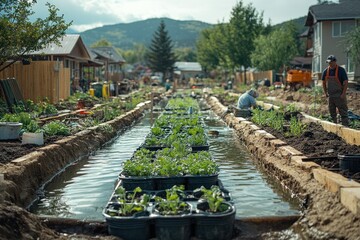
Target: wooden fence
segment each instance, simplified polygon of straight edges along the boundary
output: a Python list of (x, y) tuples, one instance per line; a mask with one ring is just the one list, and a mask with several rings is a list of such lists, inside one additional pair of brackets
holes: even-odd
[[(256, 72), (246, 72), (246, 83), (249, 84), (253, 83), (253, 82), (258, 80), (262, 80), (266, 78), (270, 80), (272, 84), (273, 80), (273, 73), (270, 69), (270, 71)], [(242, 73), (238, 72), (236, 75), (236, 83), (239, 84), (244, 84), (245, 82), (245, 75), (242, 71)]]
[(70, 95), (70, 68), (64, 68), (62, 62), (48, 61), (34, 61), (27, 65), (23, 65), (22, 63), (18, 62), (0, 72), (0, 79), (14, 78), (16, 79), (24, 99), (29, 99), (35, 102), (38, 102), (46, 98), (52, 103), (57, 103), (61, 99), (67, 99)]

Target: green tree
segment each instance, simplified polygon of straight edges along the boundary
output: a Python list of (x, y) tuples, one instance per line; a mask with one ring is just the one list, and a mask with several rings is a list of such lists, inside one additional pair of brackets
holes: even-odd
[(145, 63), (146, 49), (145, 45), (141, 44), (135, 44), (133, 49), (131, 50), (121, 50), (121, 55), (126, 59), (127, 63), (131, 64), (140, 63)]
[(106, 39), (103, 38), (99, 40), (91, 45), (92, 48), (99, 47), (111, 47), (112, 45), (112, 43)]
[(355, 63), (360, 64), (360, 27), (358, 26), (359, 27), (355, 27), (352, 31), (348, 32), (346, 39), (347, 45), (349, 46), (348, 49), (351, 58), (354, 62)]
[(228, 60), (226, 48), (226, 39), (223, 37), (226, 32), (226, 23), (220, 23), (209, 29), (204, 29), (200, 34), (200, 36), (196, 44), (197, 50), (197, 60), (203, 68), (205, 72), (215, 69), (219, 66), (226, 68)]
[(0, 5), (0, 72), (17, 61), (22, 60), (28, 52), (40, 50), (52, 43), (60, 44), (60, 38), (65, 35), (65, 31), (73, 22), (66, 23), (62, 16), (58, 15), (58, 9), (53, 5), (47, 3), (48, 11), (48, 16), (43, 19), (39, 18), (32, 22), (30, 18), (34, 13), (31, 7), (37, 2), (34, 0), (20, 0), (16, 1), (12, 0), (1, 0)]
[(240, 0), (235, 6), (232, 10), (227, 33), (226, 37), (227, 41), (227, 47), (230, 67), (235, 70), (236, 69), (246, 69), (251, 66), (251, 58), (250, 56), (252, 52), (255, 49), (254, 42), (258, 35), (262, 32), (264, 28), (263, 21), (263, 13), (259, 14), (256, 10), (251, 3), (245, 7), (242, 0)]
[(298, 54), (298, 47), (296, 37), (297, 30), (293, 23), (289, 23), (280, 28), (276, 29), (268, 35), (260, 35), (255, 41), (255, 51), (251, 55), (252, 66), (256, 67), (260, 70), (273, 70), (271, 69), (279, 70), (284, 64), (287, 65), (292, 58)]
[(196, 62), (196, 51), (195, 53), (194, 49), (188, 47), (186, 48), (178, 48), (174, 49), (175, 55), (178, 60), (178, 61), (191, 62)]
[(147, 53), (146, 58), (149, 65), (152, 70), (156, 72), (161, 72), (164, 78), (168, 76), (168, 73), (172, 73), (173, 66), (176, 60), (175, 53), (174, 55), (172, 41), (168, 34), (164, 21), (162, 20), (157, 30), (153, 35), (150, 46)]

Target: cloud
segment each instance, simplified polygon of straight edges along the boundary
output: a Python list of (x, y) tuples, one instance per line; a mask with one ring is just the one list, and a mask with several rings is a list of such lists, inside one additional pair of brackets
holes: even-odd
[[(36, 17), (46, 17), (46, 11), (45, 2), (48, 1), (60, 9), (59, 13), (64, 15), (66, 22), (73, 21), (73, 26), (69, 27), (77, 30), (81, 29), (84, 30), (105, 25), (120, 23), (127, 23), (152, 18), (167, 17), (178, 20), (197, 20), (214, 24), (220, 22), (227, 22), (230, 17), (232, 9), (238, 2), (238, 0), (137, 0), (46, 0), (37, 0), (37, 3), (33, 9), (36, 13)], [(308, 7), (317, 3), (317, 0), (304, 0), (300, 1), (278, 0), (272, 0), (270, 4), (268, 0), (243, 0), (244, 5), (251, 4), (259, 13), (264, 12), (264, 22), (266, 23), (270, 19), (273, 24), (307, 15)]]

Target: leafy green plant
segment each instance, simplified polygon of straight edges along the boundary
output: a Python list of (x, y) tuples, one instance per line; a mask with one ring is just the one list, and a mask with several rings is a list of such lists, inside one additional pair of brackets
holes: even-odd
[(63, 123), (57, 120), (48, 123), (43, 126), (44, 134), (47, 136), (51, 136), (60, 135), (65, 136), (70, 135), (70, 128)]
[(39, 102), (35, 107), (35, 111), (40, 115), (46, 115), (57, 114), (58, 112), (55, 106), (51, 104), (46, 100), (45, 101)]
[(130, 216), (136, 213), (140, 212), (145, 211), (148, 204), (150, 200), (150, 196), (147, 194), (143, 194), (139, 195), (142, 191), (143, 190), (139, 187), (135, 188), (134, 190), (130, 192), (125, 190), (121, 185), (120, 187), (119, 187), (115, 190), (116, 198), (116, 199), (119, 204), (116, 210), (107, 210), (109, 211), (107, 213), (111, 216)]
[(158, 157), (154, 163), (154, 167), (155, 169), (154, 171), (155, 175), (160, 176), (164, 176), (168, 177), (173, 176), (181, 176), (183, 172), (182, 167), (182, 165), (175, 159), (165, 156), (160, 156), (162, 157)]
[(251, 120), (255, 123), (261, 126), (266, 126), (267, 122), (267, 119), (266, 112), (260, 109), (255, 109), (254, 108), (253, 113)]
[(145, 157), (141, 158), (137, 158), (131, 159), (126, 160), (123, 164), (123, 173), (125, 176), (140, 177), (152, 176), (154, 167), (152, 161), (153, 160), (149, 157)]
[(156, 136), (160, 136), (164, 134), (164, 130), (162, 128), (158, 127), (154, 127), (152, 128), (151, 129), (151, 133)]
[(209, 189), (208, 189), (204, 187), (203, 186), (198, 189), (193, 190), (195, 191), (199, 191), (199, 190), (203, 192), (203, 195), (200, 197), (203, 199), (208, 203), (210, 212), (222, 212), (228, 209), (228, 207), (229, 206), (221, 204), (224, 202), (224, 198), (222, 196), (222, 192), (219, 186), (214, 185)]
[(210, 175), (218, 173), (219, 169), (219, 168), (215, 161), (212, 160), (211, 157), (210, 153), (207, 151), (200, 151), (198, 152), (189, 154), (188, 156), (183, 159), (182, 159), (181, 163), (183, 164), (184, 174), (189, 175)]
[(191, 208), (190, 205), (185, 202), (181, 200), (181, 196), (184, 194), (183, 191), (186, 188), (182, 185), (180, 186), (174, 186), (170, 189), (165, 190), (166, 192), (166, 197), (165, 199), (159, 196), (155, 196), (155, 204), (156, 202), (155, 209), (162, 215), (178, 215), (182, 213), (186, 213), (190, 212)]
[(301, 121), (294, 117), (293, 116), (290, 120), (290, 125), (289, 132), (285, 133), (286, 135), (291, 136), (297, 136), (295, 137), (301, 136), (301, 134), (305, 131), (306, 127), (306, 124), (302, 123)]
[(34, 133), (42, 131), (41, 130), (41, 129), (39, 125), (35, 120), (31, 120), (29, 124), (28, 124), (24, 127), (22, 128), (27, 132)]
[(284, 122), (284, 115), (281, 113), (274, 111), (269, 111), (271, 112), (266, 112), (267, 118), (267, 123), (266, 125), (280, 132), (284, 131), (283, 130)]

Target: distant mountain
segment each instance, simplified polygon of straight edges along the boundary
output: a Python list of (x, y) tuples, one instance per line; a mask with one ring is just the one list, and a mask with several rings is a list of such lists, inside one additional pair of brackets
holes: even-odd
[(145, 20), (129, 23), (122, 23), (95, 28), (80, 33), (83, 40), (86, 45), (90, 46), (94, 43), (102, 39), (105, 39), (112, 43), (113, 46), (123, 49), (123, 50), (132, 49), (135, 44), (139, 43), (149, 47), (154, 34), (160, 25), (160, 21), (163, 20), (174, 45), (174, 48), (187, 47), (194, 48), (197, 39), (201, 31), (212, 26), (213, 25), (199, 21), (191, 21), (193, 20), (185, 21), (175, 20), (167, 18), (153, 18)]
[[(105, 39), (112, 43), (113, 46), (120, 48), (124, 50), (132, 49), (134, 45), (139, 43), (149, 47), (154, 34), (160, 25), (160, 21), (163, 20), (174, 45), (174, 48), (186, 47), (195, 48), (195, 45), (201, 31), (215, 25), (199, 21), (193, 20), (182, 21), (165, 18), (153, 18), (145, 20), (129, 23), (122, 23), (95, 28), (80, 33), (85, 45), (90, 46), (94, 43), (102, 39)], [(304, 27), (306, 16), (276, 24), (274, 28), (280, 27), (287, 22), (293, 21), (297, 27), (300, 35), (308, 28)]]

